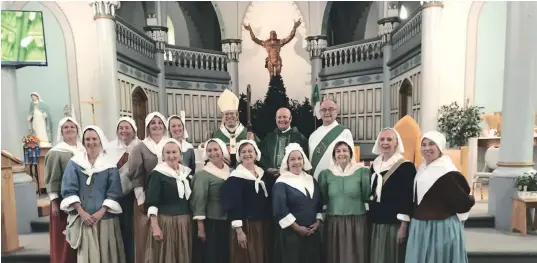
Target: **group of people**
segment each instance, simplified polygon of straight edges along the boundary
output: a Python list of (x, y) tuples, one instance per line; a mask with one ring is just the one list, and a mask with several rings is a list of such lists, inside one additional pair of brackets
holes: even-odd
[(355, 162), (352, 133), (336, 121), (338, 111), (336, 102), (324, 99), (320, 108), (323, 124), (308, 139), (291, 125), (291, 113), (285, 107), (276, 112), (276, 129), (261, 141), (238, 121), (239, 98), (226, 89), (219, 98), (218, 105), (222, 113), (222, 125), (207, 141), (199, 146), (205, 164), (202, 169), (196, 169), (194, 147), (186, 141), (188, 137), (183, 116), (173, 115), (166, 119), (160, 112), (150, 113), (145, 120), (145, 139), (139, 140), (136, 135), (138, 127), (130, 117), (119, 118), (116, 129), (117, 139), (109, 143), (99, 127), (91, 125), (81, 129), (74, 118), (66, 117), (58, 124), (58, 141), (45, 158), (47, 188), (51, 201), (50, 231), (51, 262), (126, 263), (342, 263), (350, 262), (365, 263), (454, 263), (467, 262), (462, 223), (475, 203), (465, 178), (443, 152), (446, 145), (445, 136), (435, 131), (425, 133), (420, 144), (424, 162), (418, 169), (403, 157), (404, 147), (399, 134), (392, 128), (383, 129), (378, 136), (372, 152), (378, 155), (370, 168)]

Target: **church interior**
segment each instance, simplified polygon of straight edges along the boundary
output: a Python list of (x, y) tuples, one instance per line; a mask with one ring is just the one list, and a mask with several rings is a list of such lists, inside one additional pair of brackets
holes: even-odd
[[(280, 50), (282, 64), (281, 73), (288, 99), (301, 103), (312, 100), (312, 91), (316, 85), (322, 98), (329, 98), (338, 104), (337, 122), (351, 130), (359, 162), (368, 165), (376, 157), (372, 152), (378, 134), (384, 127), (394, 127), (401, 135), (406, 150), (404, 156), (418, 166), (422, 159), (419, 150), (422, 133), (432, 130), (463, 136), (462, 143), (454, 144), (446, 151), (471, 186), (476, 203), (465, 226), (469, 263), (498, 262), (524, 263), (537, 261), (537, 198), (518, 203), (515, 181), (521, 175), (535, 173), (537, 158), (537, 29), (537, 2), (469, 1), (97, 1), (17, 1), (2, 1), (2, 11), (35, 11), (42, 16), (41, 35), (30, 44), (46, 53), (41, 64), (8, 64), (2, 52), (1, 141), (2, 161), (2, 262), (49, 262), (48, 231), (49, 202), (44, 183), (44, 157), (59, 134), (55, 127), (66, 116), (74, 117), (82, 127), (92, 124), (100, 126), (109, 139), (114, 139), (118, 117), (132, 117), (138, 127), (144, 127), (147, 114), (157, 111), (167, 116), (182, 115), (194, 148), (204, 143), (221, 124), (222, 118), (217, 102), (223, 91), (229, 88), (237, 97), (247, 93), (247, 85), (251, 86), (252, 103), (264, 100), (271, 78), (266, 67), (267, 51), (253, 41), (245, 25), (250, 25), (252, 33), (261, 40), (268, 39), (274, 30), (282, 40), (288, 36), (295, 21), (300, 21), (293, 38)], [(45, 117), (40, 130), (33, 129), (44, 144), (34, 151), (22, 147), (21, 142), (35, 123), (34, 103)], [(444, 118), (439, 118), (439, 110), (454, 107), (454, 102), (466, 114), (477, 107), (477, 120), (457, 119), (449, 114)], [(452, 127), (461, 127), (457, 123), (477, 126), (471, 135)], [(13, 40), (2, 32), (2, 50), (9, 49)], [(138, 138), (146, 138), (145, 129), (137, 129)], [(2, 31), (10, 30), (9, 24), (2, 19)], [(195, 163), (204, 166), (200, 154)]]

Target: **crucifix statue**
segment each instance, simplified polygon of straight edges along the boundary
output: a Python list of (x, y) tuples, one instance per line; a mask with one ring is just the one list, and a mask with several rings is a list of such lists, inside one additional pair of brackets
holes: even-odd
[(252, 30), (250, 25), (244, 24), (244, 28), (249, 31), (252, 41), (266, 49), (268, 55), (265, 61), (265, 68), (267, 68), (271, 77), (274, 76), (280, 75), (282, 67), (282, 60), (280, 56), (280, 51), (282, 47), (291, 41), (294, 37), (296, 32), (296, 28), (300, 27), (301, 21), (300, 19), (294, 22), (294, 25), (289, 36), (283, 39), (278, 39), (275, 31), (273, 29), (270, 33), (270, 38), (265, 40), (261, 40), (256, 37)]
[(95, 125), (96, 123), (95, 108), (95, 104), (100, 104), (101, 102), (102, 101), (97, 101), (93, 98), (95, 97), (90, 97), (92, 98), (88, 101), (81, 101), (81, 103), (83, 103), (91, 105), (92, 111), (92, 115), (93, 123), (91, 124)]

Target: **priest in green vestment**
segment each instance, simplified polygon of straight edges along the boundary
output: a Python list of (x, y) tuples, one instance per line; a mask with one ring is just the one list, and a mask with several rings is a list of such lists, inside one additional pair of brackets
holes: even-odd
[(236, 153), (238, 149), (235, 149), (239, 141), (249, 139), (254, 140), (259, 144), (259, 140), (252, 132), (248, 132), (246, 128), (240, 123), (238, 109), (239, 111), (239, 98), (229, 90), (225, 89), (218, 99), (218, 106), (222, 113), (223, 120), (220, 128), (216, 130), (212, 133), (211, 138), (217, 138), (223, 141), (226, 145), (230, 154), (230, 167), (236, 167)]
[(301, 133), (300, 133), (296, 127), (291, 127), (292, 118), (290, 110), (286, 108), (280, 108), (276, 113), (276, 120), (277, 128), (266, 136), (261, 143), (260, 148), (262, 153), (260, 163), (262, 168), (266, 169), (269, 174), (273, 175), (277, 175), (283, 158), (285, 154), (285, 147), (291, 143), (297, 143), (302, 147), (305, 152), (308, 152), (308, 139)]

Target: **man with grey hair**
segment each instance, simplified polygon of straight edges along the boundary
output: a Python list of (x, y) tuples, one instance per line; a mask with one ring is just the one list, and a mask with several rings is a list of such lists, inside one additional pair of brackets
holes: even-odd
[[(351, 131), (338, 123), (336, 119), (338, 112), (338, 108), (336, 103), (329, 99), (324, 99), (320, 106), (320, 113), (316, 116), (321, 116), (323, 124), (313, 132), (309, 138), (309, 157), (313, 168), (312, 174), (317, 181), (318, 176), (321, 171), (330, 167), (334, 146), (337, 141), (344, 141), (349, 145), (354, 146), (354, 142)], [(353, 156), (355, 156), (353, 147)]]
[(276, 113), (276, 122), (277, 128), (272, 132), (266, 135), (260, 145), (260, 149), (262, 153), (260, 163), (263, 168), (266, 169), (269, 174), (274, 175), (278, 175), (282, 160), (285, 154), (285, 147), (291, 143), (298, 143), (303, 148), (304, 152), (308, 152), (308, 139), (301, 133), (300, 133), (296, 127), (291, 127), (292, 118), (291, 115), (291, 111), (287, 108), (279, 108)]

